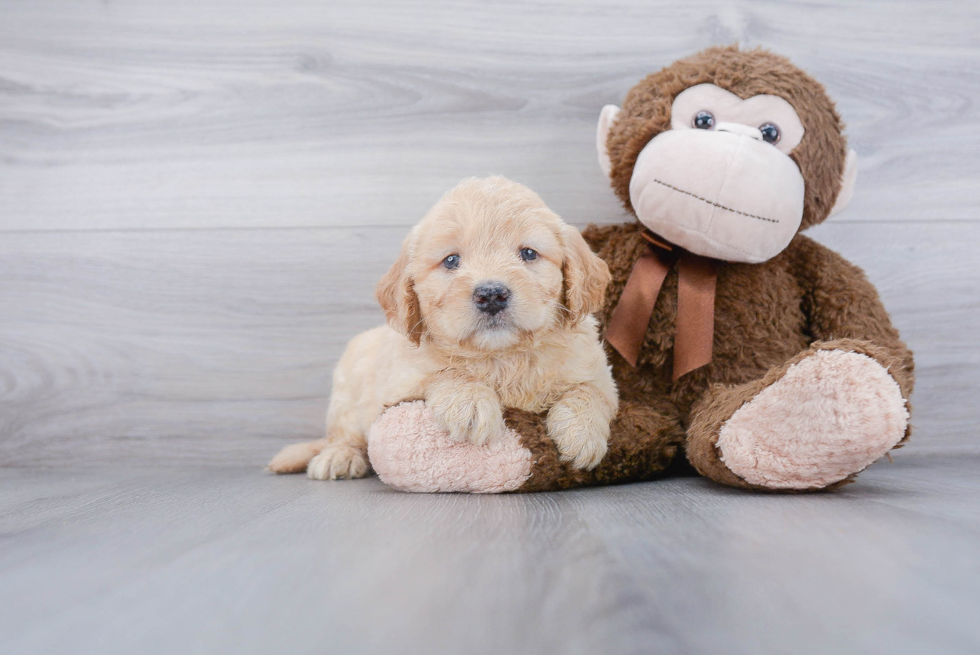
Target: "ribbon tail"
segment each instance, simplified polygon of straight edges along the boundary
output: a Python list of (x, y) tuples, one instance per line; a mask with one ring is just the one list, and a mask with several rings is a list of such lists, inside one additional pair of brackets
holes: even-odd
[(653, 252), (646, 252), (636, 262), (624, 288), (623, 293), (612, 314), (604, 336), (605, 340), (632, 366), (636, 366), (641, 347), (660, 290), (672, 263), (664, 261)]
[(678, 262), (678, 282), (677, 313), (674, 349), (673, 380), (675, 381), (684, 375), (709, 363), (712, 359), (714, 322), (714, 311), (717, 277), (717, 264), (715, 260), (691, 253), (685, 253)]

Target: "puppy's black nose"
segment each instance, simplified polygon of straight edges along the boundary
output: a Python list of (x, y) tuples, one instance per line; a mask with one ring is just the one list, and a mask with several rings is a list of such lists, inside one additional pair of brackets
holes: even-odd
[(482, 283), (474, 289), (473, 298), (474, 302), (479, 310), (493, 316), (506, 308), (510, 294), (510, 290), (504, 285), (498, 282)]

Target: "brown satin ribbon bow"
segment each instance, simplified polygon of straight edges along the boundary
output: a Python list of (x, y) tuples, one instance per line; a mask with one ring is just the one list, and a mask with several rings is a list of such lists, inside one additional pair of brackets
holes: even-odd
[(694, 254), (663, 242), (647, 231), (642, 234), (651, 247), (636, 262), (619, 301), (612, 314), (605, 335), (605, 340), (635, 367), (653, 310), (662, 285), (670, 269), (676, 264), (678, 269), (677, 314), (675, 329), (673, 367), (673, 381), (711, 361), (714, 324), (714, 305), (717, 275), (717, 260)]

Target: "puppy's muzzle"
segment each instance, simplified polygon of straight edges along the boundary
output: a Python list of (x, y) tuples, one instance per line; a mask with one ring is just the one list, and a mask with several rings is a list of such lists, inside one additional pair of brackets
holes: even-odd
[(480, 311), (493, 316), (504, 310), (507, 307), (510, 294), (510, 290), (503, 284), (498, 282), (481, 283), (474, 289), (473, 296), (473, 302)]

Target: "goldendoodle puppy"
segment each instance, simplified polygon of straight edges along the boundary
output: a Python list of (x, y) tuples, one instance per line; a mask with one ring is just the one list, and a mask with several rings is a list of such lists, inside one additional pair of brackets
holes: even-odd
[(407, 399), (424, 399), (437, 421), (454, 439), (483, 443), (503, 433), (502, 406), (547, 413), (548, 433), (564, 458), (580, 468), (593, 469), (606, 453), (610, 422), (618, 409), (617, 393), (591, 312), (601, 308), (609, 274), (606, 264), (591, 251), (576, 228), (566, 224), (530, 189), (501, 177), (465, 180), (445, 195), (409, 233), (396, 262), (378, 284), (377, 296), (389, 322), (352, 339), (335, 370), (325, 439), (286, 447), (270, 462), (270, 469), (279, 473), (306, 471), (314, 479), (357, 478), (371, 471), (367, 455), (368, 428), (388, 406)]

